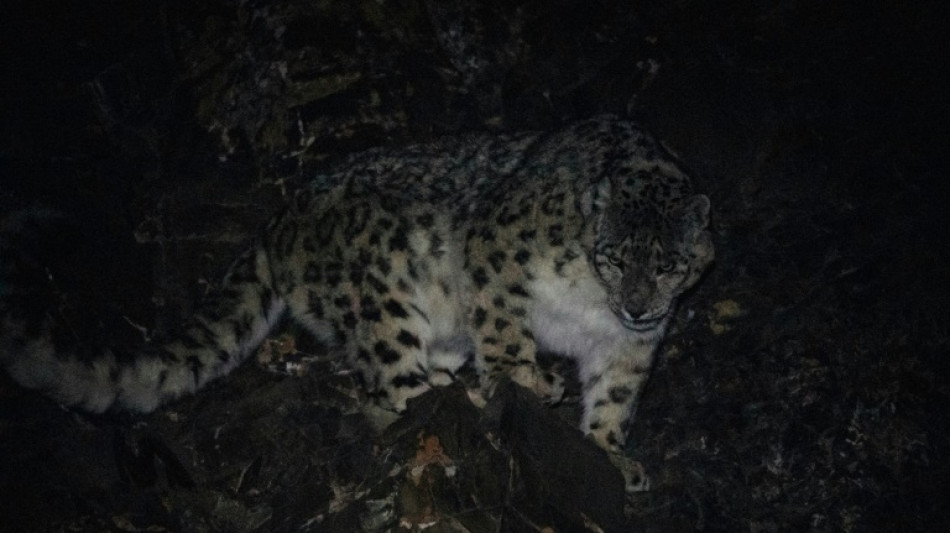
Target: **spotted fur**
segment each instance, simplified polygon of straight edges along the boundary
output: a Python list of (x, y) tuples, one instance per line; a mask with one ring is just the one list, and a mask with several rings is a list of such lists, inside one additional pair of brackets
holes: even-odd
[(149, 347), (127, 364), (107, 349), (89, 363), (57, 350), (50, 321), (18, 313), (11, 298), (2, 299), (1, 358), (9, 374), (24, 386), (41, 390), (62, 403), (98, 413), (114, 407), (147, 412), (230, 371), (254, 350), (285, 311), (322, 341), (340, 346), (378, 406), (395, 413), (405, 409), (407, 401), (435, 385), (449, 384), (464, 365), (473, 364), (487, 393), (503, 375), (555, 402), (563, 392), (561, 378), (541, 371), (535, 361), (539, 349), (561, 354), (577, 360), (585, 407), (581, 427), (602, 447), (619, 456), (624, 439), (623, 425), (631, 416), (679, 294), (693, 285), (714, 256), (708, 231), (709, 199), (692, 192), (688, 177), (671, 156), (633, 123), (608, 116), (577, 123), (554, 133), (463, 137), (396, 150), (375, 150), (357, 156), (297, 194), (283, 213), (271, 220), (257, 243), (235, 262), (226, 278), (189, 322), (182, 338), (165, 345)]

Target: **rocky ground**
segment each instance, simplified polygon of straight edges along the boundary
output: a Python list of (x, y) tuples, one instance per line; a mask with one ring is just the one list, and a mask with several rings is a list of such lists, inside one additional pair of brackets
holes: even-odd
[(69, 230), (44, 243), (51, 301), (80, 343), (130, 346), (167, 336), (288, 192), (348, 153), (375, 146), (426, 140), (461, 131), (539, 129), (606, 111), (637, 117), (681, 155), (713, 200), (717, 264), (681, 307), (630, 434), (629, 454), (650, 472), (652, 490), (624, 499), (619, 476), (602, 454), (575, 430), (577, 396), (550, 410), (513, 385), (500, 391), (483, 410), (474, 407), (460, 387), (423, 395), (397, 425), (376, 436), (358, 414), (359, 393), (338, 360), (289, 326), (268, 342), (254, 361), (204, 391), (147, 417), (91, 417), (66, 410), (3, 379), (0, 394), (0, 531), (695, 531), (939, 531), (949, 526), (950, 403), (948, 349), (947, 109), (941, 4), (836, 3), (798, 0), (658, 3), (600, 2), (332, 2), (215, 0), (193, 8), (178, 2), (5, 3), (0, 9), (6, 28), (0, 42), (4, 71), (0, 132), (0, 223), (17, 210), (53, 208), (67, 215)]

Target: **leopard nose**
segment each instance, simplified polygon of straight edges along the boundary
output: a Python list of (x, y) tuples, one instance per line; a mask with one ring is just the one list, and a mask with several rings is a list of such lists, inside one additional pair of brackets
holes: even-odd
[(623, 313), (628, 320), (634, 320), (640, 317), (646, 313), (646, 310), (639, 306), (630, 304), (626, 304), (623, 308)]

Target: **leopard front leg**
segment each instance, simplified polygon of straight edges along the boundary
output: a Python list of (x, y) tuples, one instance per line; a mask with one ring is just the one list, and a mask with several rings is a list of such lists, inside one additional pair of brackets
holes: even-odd
[(583, 400), (584, 412), (581, 425), (581, 430), (590, 435), (598, 445), (608, 451), (612, 460), (625, 476), (627, 492), (648, 491), (649, 481), (640, 464), (622, 455), (626, 437), (624, 428), (633, 418), (641, 391), (651, 369), (655, 344), (634, 342), (623, 344), (601, 358), (593, 357), (588, 361), (582, 361), (581, 374), (584, 389)]
[(506, 286), (491, 284), (476, 293), (472, 317), (475, 334), (476, 361), (480, 375), (483, 392), (490, 397), (500, 378), (506, 375), (515, 382), (531, 390), (547, 403), (557, 403), (564, 395), (564, 379), (553, 372), (546, 372), (539, 367), (536, 360), (536, 342), (526, 320), (528, 294), (521, 285)]
[(369, 294), (364, 291), (358, 298), (346, 299), (361, 319), (355, 321), (351, 339), (348, 344), (350, 362), (359, 377), (365, 391), (371, 401), (366, 404), (366, 413), (377, 427), (382, 428), (394, 421), (406, 410), (408, 401), (431, 389), (426, 348), (429, 342), (425, 321), (413, 312), (409, 300), (403, 295), (389, 292), (383, 296)]

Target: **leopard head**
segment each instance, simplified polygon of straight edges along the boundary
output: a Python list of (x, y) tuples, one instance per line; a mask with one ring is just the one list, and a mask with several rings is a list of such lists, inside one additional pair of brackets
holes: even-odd
[(626, 177), (610, 179), (604, 186), (609, 189), (603, 196), (603, 208), (598, 221), (590, 262), (606, 289), (610, 308), (625, 327), (647, 336), (661, 336), (675, 307), (677, 297), (694, 285), (714, 258), (714, 250), (708, 229), (710, 202), (707, 196), (690, 192), (688, 182), (683, 175), (671, 176), (658, 168), (640, 171)]

